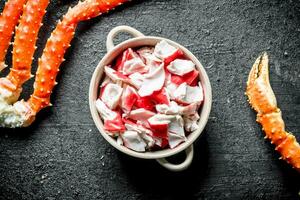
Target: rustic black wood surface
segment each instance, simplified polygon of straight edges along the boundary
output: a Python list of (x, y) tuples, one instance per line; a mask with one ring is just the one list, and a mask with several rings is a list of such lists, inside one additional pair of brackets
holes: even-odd
[[(0, 199), (169, 199), (299, 199), (300, 176), (279, 158), (272, 145), (266, 141), (260, 127), (255, 121), (255, 114), (248, 105), (244, 93), (246, 79), (251, 66), (262, 50), (269, 53), (271, 61), (271, 82), (286, 121), (287, 129), (292, 132), (300, 139), (300, 2), (296, 0), (285, 1), (241, 0), (219, 1), (199, 0), (136, 0), (115, 10), (109, 14), (81, 24), (66, 56), (67, 61), (61, 66), (61, 72), (58, 78), (59, 83), (52, 96), (53, 107), (45, 109), (39, 114), (36, 122), (29, 128), (11, 130), (7, 129), (0, 129)], [(195, 144), (195, 157), (192, 165), (187, 171), (180, 173), (171, 173), (161, 167), (154, 161), (144, 161), (131, 158), (118, 152), (101, 137), (93, 123), (88, 109), (88, 93), (89, 81), (96, 65), (106, 52), (105, 43), (106, 36), (113, 27), (124, 24), (135, 27), (146, 35), (154, 35), (169, 38), (189, 48), (200, 60), (207, 70), (213, 89), (213, 109), (203, 137)], [(53, 1), (49, 7), (39, 36), (37, 58), (41, 55), (42, 48), (60, 16), (67, 11), (68, 7), (77, 3), (73, 1)], [(33, 80), (26, 84), (23, 97), (27, 98), (31, 92)], [(119, 38), (120, 42), (129, 37), (124, 35)], [(33, 68), (36, 69), (36, 59)]]

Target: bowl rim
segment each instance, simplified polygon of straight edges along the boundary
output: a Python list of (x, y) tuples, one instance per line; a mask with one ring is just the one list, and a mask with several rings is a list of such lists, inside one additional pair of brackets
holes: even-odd
[[(117, 45), (113, 48), (108, 51), (100, 61), (94, 71), (90, 82), (89, 93), (89, 105), (91, 114), (94, 122), (97, 128), (106, 141), (114, 147), (120, 151), (126, 154), (137, 158), (148, 159), (154, 159), (165, 158), (176, 154), (184, 150), (195, 142), (199, 137), (203, 131), (207, 123), (210, 113), (212, 105), (212, 91), (210, 82), (207, 74), (205, 69), (198, 59), (188, 49), (181, 45), (169, 39), (161, 37), (151, 36), (143, 36), (126, 40)], [(122, 145), (117, 144), (116, 140), (107, 134), (104, 130), (102, 121), (95, 106), (95, 102), (98, 96), (98, 90), (103, 73), (104, 66), (110, 64), (121, 52), (127, 48), (132, 48), (148, 46), (153, 46), (146, 43), (153, 43), (155, 44), (162, 40), (164, 40), (178, 48), (182, 50), (187, 58), (191, 59), (195, 63), (196, 67), (199, 72), (200, 80), (202, 86), (204, 90), (204, 100), (201, 107), (200, 118), (199, 123), (198, 121), (199, 128), (187, 136), (187, 140), (176, 147), (172, 149), (166, 149), (154, 151), (138, 152), (132, 150)]]

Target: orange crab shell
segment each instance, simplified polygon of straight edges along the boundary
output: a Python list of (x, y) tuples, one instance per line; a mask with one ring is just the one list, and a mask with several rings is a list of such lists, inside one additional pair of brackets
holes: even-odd
[(29, 0), (24, 7), (23, 13), (19, 25), (16, 29), (16, 31), (13, 48), (13, 66), (11, 69), (10, 74), (6, 77), (18, 88), (31, 77), (31, 66), (33, 58), (34, 53), (36, 48), (35, 46), (38, 32), (42, 24), (42, 20), (45, 13), (46, 13), (46, 9), (49, 3), (49, 0), (38, 0), (40, 1), (33, 0)]
[(17, 24), (19, 20), (19, 18), (23, 10), (23, 7), (27, 0), (10, 0), (6, 3), (0, 18), (0, 72), (5, 66), (4, 62), (7, 51), (7, 47), (8, 49), (11, 39), (12, 35)]
[(300, 146), (298, 142), (296, 140), (295, 136), (291, 135), (293, 134), (286, 133), (288, 134), (286, 139), (279, 145), (276, 148), (277, 152), (278, 150), (282, 156), (282, 159), (286, 160), (287, 162), (293, 166), (296, 170), (300, 172)]
[(34, 85), (34, 92), (28, 101), (31, 106), (34, 113), (38, 112), (43, 108), (51, 105), (50, 100), (50, 96), (52, 92), (53, 88), (57, 83), (55, 80), (58, 72), (60, 64), (64, 61), (63, 57), (68, 47), (70, 47), (70, 43), (74, 36), (77, 25), (80, 21), (87, 20), (93, 17), (95, 17), (114, 8), (122, 3), (128, 0), (109, 0), (105, 1), (101, 0), (91, 0), (89, 1), (79, 2), (74, 8), (69, 9), (68, 13), (64, 16), (62, 21), (60, 21), (48, 40), (42, 56), (39, 61), (39, 65), (38, 69), (36, 73), (36, 77)]
[(266, 134), (266, 138), (269, 138), (276, 147), (275, 149), (281, 154), (281, 158), (285, 160), (300, 172), (300, 146), (296, 139), (292, 134), (285, 131), (285, 125), (281, 115), (281, 111), (277, 106), (276, 98), (270, 84), (269, 79), (268, 59), (268, 55), (265, 53), (259, 57), (254, 64), (251, 70), (248, 78), (246, 94), (248, 96), (249, 102), (252, 107), (257, 113), (257, 121), (261, 124), (263, 129)]
[(285, 131), (285, 125), (283, 121), (281, 116), (281, 112), (275, 112), (271, 113), (263, 115), (258, 115), (258, 117), (257, 121), (262, 125), (268, 139), (269, 138), (275, 146), (280, 144), (286, 139), (287, 135)]

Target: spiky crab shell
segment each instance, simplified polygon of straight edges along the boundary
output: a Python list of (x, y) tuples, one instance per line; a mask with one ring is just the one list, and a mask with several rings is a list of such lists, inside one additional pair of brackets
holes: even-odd
[(8, 0), (5, 5), (2, 13), (0, 17), (0, 71), (4, 68), (6, 67), (5, 62), (4, 62), (7, 51), (7, 49), (9, 46), (15, 27), (17, 24), (19, 20), (19, 18), (23, 10), (23, 7), (27, 0)]
[[(8, 77), (0, 79), (0, 106), (2, 110), (0, 110), (0, 127), (17, 127), (28, 126), (34, 121), (36, 113), (45, 107), (50, 105), (50, 97), (53, 88), (57, 83), (55, 80), (58, 72), (60, 64), (64, 61), (63, 57), (74, 35), (77, 24), (81, 21), (90, 19), (110, 10), (126, 1), (127, 0), (88, 0), (81, 2), (69, 11), (58, 24), (48, 40), (42, 56), (39, 60), (39, 64), (34, 85), (34, 91), (27, 102), (23, 101), (17, 102), (12, 106), (11, 104), (16, 101), (21, 91), (21, 85), (31, 77), (30, 68), (33, 53), (35, 49), (35, 43), (38, 30), (41, 25), (41, 21), (49, 1), (45, 0), (38, 1), (34, 0), (30, 0), (24, 8), (24, 15), (21, 20), (21, 25), (17, 30), (13, 53), (14, 57), (13, 63), (14, 65)], [(26, 1), (22, 0), (9, 0), (5, 7), (0, 20), (0, 33), (0, 71), (4, 65), (3, 62), (12, 33), (22, 11), (23, 6)], [(17, 120), (9, 120), (14, 118)]]
[(13, 51), (13, 65), (7, 78), (10, 81), (18, 88), (22, 86), (22, 84), (32, 77), (31, 72), (31, 66), (33, 59), (33, 55), (36, 48), (35, 43), (36, 45), (37, 36), (40, 28), (42, 24), (42, 19), (46, 12), (46, 9), (49, 3), (49, 0), (38, 0), (40, 1), (33, 0), (29, 0), (24, 7), (22, 16), (21, 17), (19, 25), (16, 29), (16, 32), (14, 40)]
[(261, 125), (266, 134), (266, 138), (269, 138), (276, 147), (275, 149), (281, 154), (283, 160), (285, 160), (290, 164), (298, 171), (300, 172), (300, 146), (296, 139), (292, 134), (285, 131), (285, 125), (281, 115), (281, 111), (277, 106), (276, 98), (270, 84), (269, 80), (269, 76), (268, 55), (264, 52), (255, 62), (251, 70), (248, 78), (246, 94), (248, 96), (249, 102), (252, 107), (257, 113), (257, 120)]

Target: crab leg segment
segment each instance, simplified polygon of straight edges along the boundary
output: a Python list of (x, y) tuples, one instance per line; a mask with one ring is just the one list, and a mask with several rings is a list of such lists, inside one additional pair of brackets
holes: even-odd
[(24, 4), (28, 1), (26, 0), (10, 0), (6, 2), (6, 3), (2, 13), (0, 17), (0, 71), (4, 68), (6, 67), (5, 62), (5, 58), (7, 51), (7, 47), (8, 49), (11, 39), (12, 35), (17, 24), (19, 20), (19, 18), (22, 12)]
[[(18, 30), (16, 39), (20, 41), (16, 43), (14, 54), (15, 58), (14, 62), (15, 66), (12, 71), (13, 75), (10, 75), (6, 78), (1, 79), (0, 84), (0, 127), (20, 127), (29, 126), (34, 120), (37, 113), (43, 108), (50, 105), (50, 97), (53, 87), (57, 84), (55, 80), (58, 72), (60, 64), (64, 61), (63, 57), (75, 34), (75, 30), (79, 22), (99, 15), (110, 10), (126, 1), (127, 0), (88, 0), (81, 2), (71, 9), (68, 12), (58, 24), (48, 40), (45, 48), (39, 62), (34, 85), (34, 91), (28, 101), (19, 101), (12, 105), (11, 104), (16, 100), (21, 89), (19, 86), (30, 77), (29, 69), (32, 58), (32, 52), (34, 49), (35, 38), (34, 37), (40, 25), (40, 21), (44, 13), (42, 8), (46, 7), (49, 2), (44, 0), (38, 1), (30, 0), (26, 7), (30, 17), (24, 17), (21, 22), (24, 24)], [(36, 32), (32, 32), (31, 28), (37, 29)], [(26, 59), (20, 64), (18, 64), (21, 59)], [(32, 18), (37, 20), (29, 23)], [(26, 58), (21, 55), (24, 53), (27, 57)], [(22, 52), (27, 50), (31, 51), (29, 52)], [(23, 39), (30, 40), (25, 42)], [(13, 22), (9, 22), (10, 26)], [(26, 36), (30, 38), (22, 38)], [(24, 47), (19, 46), (24, 44)]]
[(34, 86), (34, 92), (30, 98), (29, 103), (34, 111), (36, 113), (45, 107), (50, 105), (50, 97), (53, 87), (57, 84), (55, 80), (58, 72), (60, 64), (64, 61), (63, 57), (67, 49), (70, 45), (70, 43), (74, 36), (77, 25), (80, 21), (87, 20), (91, 18), (99, 15), (110, 10), (126, 1), (127, 0), (86, 0), (86, 1), (78, 3), (75, 7), (71, 8), (63, 18), (63, 20), (58, 23), (56, 28), (52, 33), (46, 44), (43, 54), (39, 62), (39, 66), (36, 75)]
[(24, 7), (23, 15), (21, 17), (19, 26), (16, 29), (16, 35), (14, 40), (13, 51), (13, 65), (7, 78), (16, 88), (18, 88), (31, 77), (31, 67), (34, 51), (35, 53), (36, 45), (35, 47), (38, 32), (42, 24), (42, 20), (45, 13), (46, 13), (46, 9), (49, 3), (49, 0), (29, 0)]
[(246, 95), (248, 96), (249, 102), (252, 107), (257, 113), (257, 121), (261, 124), (266, 135), (276, 147), (275, 149), (279, 152), (284, 160), (285, 160), (300, 172), (300, 146), (296, 139), (292, 134), (285, 131), (285, 125), (280, 110), (277, 106), (276, 98), (272, 89), (270, 85), (269, 78), (268, 59), (268, 55), (265, 53), (257, 59), (252, 68), (249, 75), (247, 85)]

